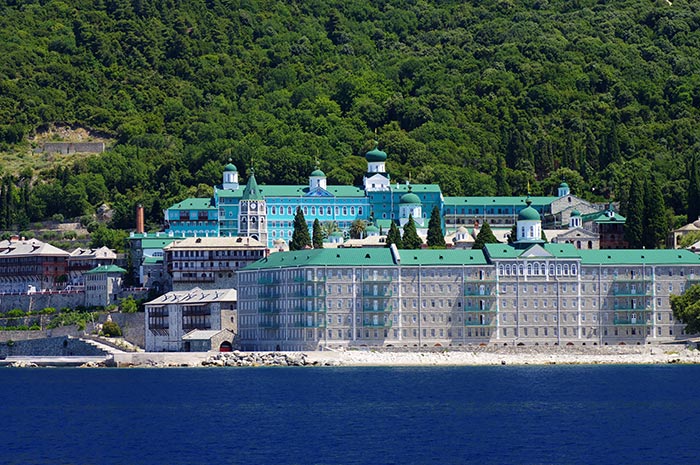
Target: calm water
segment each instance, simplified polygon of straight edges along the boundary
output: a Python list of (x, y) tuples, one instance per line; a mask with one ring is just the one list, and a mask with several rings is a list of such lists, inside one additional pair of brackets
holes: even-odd
[(70, 464), (413, 464), (650, 463), (700, 463), (700, 366), (670, 366), (508, 367), (418, 368), (95, 369), (0, 369), (0, 463), (33, 464), (57, 463)]

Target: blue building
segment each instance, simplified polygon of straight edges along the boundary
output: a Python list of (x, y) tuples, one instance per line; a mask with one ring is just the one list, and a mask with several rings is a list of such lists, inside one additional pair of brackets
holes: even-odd
[(334, 222), (342, 232), (347, 232), (354, 221), (360, 219), (368, 222), (373, 218), (385, 224), (392, 220), (403, 225), (411, 214), (418, 226), (427, 227), (428, 219), (433, 207), (437, 206), (442, 214), (443, 198), (439, 185), (426, 184), (391, 183), (390, 176), (386, 171), (387, 154), (376, 147), (365, 155), (368, 165), (362, 187), (328, 185), (325, 174), (319, 168), (310, 173), (308, 185), (257, 185), (253, 169), (244, 187), (239, 182), (237, 167), (230, 163), (224, 167), (222, 185), (214, 187), (212, 198), (189, 198), (172, 206), (165, 211), (166, 228), (168, 232), (186, 237), (197, 236), (251, 236), (272, 247), (279, 239), (290, 242), (293, 231), (293, 221), (297, 208), (301, 208), (310, 227), (316, 218), (321, 222)]

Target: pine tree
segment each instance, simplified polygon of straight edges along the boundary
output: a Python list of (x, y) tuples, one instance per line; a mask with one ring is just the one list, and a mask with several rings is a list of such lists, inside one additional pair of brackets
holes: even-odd
[(415, 224), (412, 215), (409, 215), (408, 222), (404, 225), (403, 230), (403, 234), (402, 238), (403, 248), (408, 249), (420, 249), (423, 243), (420, 237), (418, 236)]
[(484, 249), (485, 244), (492, 243), (499, 243), (492, 231), (489, 224), (485, 222), (480, 230), (472, 247), (472, 249)]
[(313, 248), (318, 249), (323, 248), (323, 236), (320, 221), (316, 218), (313, 223), (312, 230), (312, 236)]
[(652, 175), (647, 181), (644, 192), (645, 196), (644, 201), (644, 218), (643, 241), (644, 247), (650, 249), (657, 248), (659, 244), (663, 242), (667, 234), (668, 224), (663, 196), (656, 177)]
[(507, 241), (508, 241), (508, 244), (512, 244), (517, 241), (517, 224), (513, 224), (515, 225), (512, 225), (510, 233), (509, 233)]
[(445, 248), (446, 246), (442, 229), (439, 209), (436, 205), (432, 211), (428, 226), (427, 239), (427, 243), (428, 247), (439, 248)]
[(400, 232), (395, 222), (392, 221), (390, 227), (389, 231), (386, 238), (386, 247), (388, 247), (392, 244), (395, 244), (398, 249), (403, 249), (403, 244)]
[(293, 226), (294, 226), (292, 239), (289, 245), (289, 251), (300, 250), (311, 247), (312, 245), (307, 223), (300, 207), (298, 207), (295, 216)]
[(631, 181), (626, 212), (625, 238), (630, 248), (641, 248), (643, 244), (644, 214), (644, 185), (640, 179), (639, 175), (635, 175)]

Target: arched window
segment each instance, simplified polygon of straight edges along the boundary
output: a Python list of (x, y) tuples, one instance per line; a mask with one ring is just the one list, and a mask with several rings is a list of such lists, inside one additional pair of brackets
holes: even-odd
[(499, 271), (499, 275), (501, 275), (501, 277), (504, 273), (504, 266), (501, 264), (500, 264), (498, 269)]
[(363, 214), (363, 210), (362, 207), (358, 207), (358, 215), (362, 216), (361, 215)]
[(523, 227), (525, 226), (521, 227), (521, 236), (524, 237), (525, 235), (525, 227)]
[(353, 217), (355, 214), (355, 209), (356, 208), (352, 207), (350, 209), (350, 213)]
[(533, 268), (531, 263), (528, 263), (527, 266), (527, 275), (532, 275)]
[(343, 216), (347, 216), (348, 213), (347, 208), (348, 207), (343, 207)]
[(303, 210), (304, 215), (308, 215), (308, 208), (309, 207), (305, 206), (304, 205)]
[(519, 275), (523, 275), (524, 269), (524, 267), (521, 263), (519, 266)]
[(274, 215), (276, 214), (276, 207), (272, 206), (274, 207), (271, 207), (271, 214)]
[(539, 275), (540, 273), (540, 267), (539, 263), (535, 263), (534, 266), (534, 273), (535, 275)]
[(569, 273), (569, 265), (567, 264), (566, 263), (563, 267), (563, 271), (564, 275), (568, 275)]
[(316, 207), (314, 206), (312, 206), (311, 210), (311, 214), (314, 215), (316, 214)]
[(505, 270), (506, 275), (510, 275), (511, 271), (511, 269), (510, 265), (506, 265)]
[(327, 207), (326, 210), (326, 214), (330, 216), (331, 214), (332, 216), (332, 209), (331, 207)]
[(571, 267), (571, 273), (572, 275), (576, 275), (577, 273), (577, 266), (574, 264), (572, 264)]
[(556, 273), (557, 275), (561, 275), (562, 273), (562, 267), (559, 263), (556, 268)]
[(555, 273), (555, 268), (553, 264), (551, 264), (549, 268), (549, 275), (553, 276)]
[(293, 207), (289, 206), (287, 208), (287, 213), (288, 215), (292, 215), (292, 208)]

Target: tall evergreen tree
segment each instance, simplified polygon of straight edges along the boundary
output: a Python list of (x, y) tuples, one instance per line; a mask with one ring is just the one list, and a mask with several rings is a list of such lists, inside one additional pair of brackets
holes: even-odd
[(687, 192), (687, 220), (689, 223), (697, 220), (700, 216), (700, 174), (698, 166), (698, 162), (699, 162), (697, 154), (693, 153), (689, 160), (688, 173), (689, 184)]
[(630, 248), (641, 248), (643, 244), (644, 216), (644, 185), (639, 175), (635, 175), (631, 181), (626, 212), (625, 238)]
[(386, 247), (388, 247), (392, 244), (395, 244), (398, 249), (403, 249), (403, 244), (400, 232), (395, 222), (392, 221), (390, 227), (389, 231), (386, 238)]
[(313, 223), (312, 228), (312, 238), (313, 248), (318, 249), (323, 248), (323, 236), (322, 232), (321, 225), (318, 219), (316, 218)]
[(492, 243), (499, 243), (499, 242), (493, 233), (490, 227), (489, 223), (485, 222), (480, 230), (472, 247), (472, 249), (484, 249), (485, 244)]
[(497, 155), (497, 169), (495, 177), (496, 185), (496, 194), (499, 196), (510, 196), (512, 192), (511, 188), (507, 181), (506, 174), (506, 164), (504, 156)]
[(439, 208), (435, 206), (432, 211), (428, 226), (427, 239), (427, 243), (428, 247), (439, 248), (445, 248), (446, 246), (442, 229)]
[(667, 234), (668, 224), (663, 196), (657, 180), (653, 174), (647, 181), (644, 191), (645, 198), (644, 199), (644, 218), (643, 241), (644, 247), (649, 249), (656, 248), (663, 242)]
[(409, 215), (408, 222), (404, 225), (403, 230), (403, 234), (402, 238), (403, 248), (408, 249), (420, 249), (423, 243), (420, 237), (418, 236), (416, 227), (412, 215)]
[(302, 211), (300, 207), (298, 207), (294, 218), (292, 239), (289, 245), (289, 251), (300, 250), (310, 248), (312, 244), (308, 229), (308, 226)]

